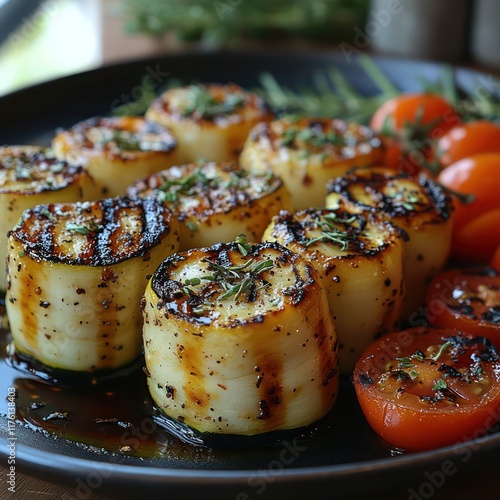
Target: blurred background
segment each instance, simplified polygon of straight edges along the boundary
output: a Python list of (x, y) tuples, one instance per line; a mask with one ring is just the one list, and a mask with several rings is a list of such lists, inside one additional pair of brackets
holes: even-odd
[(173, 51), (253, 48), (274, 46), (296, 48), (340, 49), (347, 58), (362, 51), (414, 58), (438, 60), (490, 68), (500, 68), (500, 29), (499, 0), (214, 0), (0, 0), (0, 95), (33, 83), (115, 62)]

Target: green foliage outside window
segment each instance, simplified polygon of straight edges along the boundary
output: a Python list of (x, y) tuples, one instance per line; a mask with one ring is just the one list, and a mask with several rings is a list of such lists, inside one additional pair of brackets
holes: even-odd
[(267, 39), (300, 38), (315, 40), (341, 40), (352, 35), (353, 27), (364, 22), (368, 11), (369, 0), (147, 0), (122, 0), (121, 8), (125, 21), (125, 28), (128, 33), (135, 34), (140, 33), (155, 36), (161, 36), (167, 33), (176, 33), (179, 39), (185, 41), (203, 41), (215, 44), (237, 43), (243, 40), (254, 39)]

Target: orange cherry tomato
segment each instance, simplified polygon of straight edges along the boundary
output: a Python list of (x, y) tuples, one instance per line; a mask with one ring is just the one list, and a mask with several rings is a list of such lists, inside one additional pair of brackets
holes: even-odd
[(466, 194), (471, 194), (476, 197), (472, 203), (465, 205), (455, 202), (456, 208), (455, 218), (457, 226), (461, 227), (479, 215), (486, 212), (500, 207), (500, 153), (485, 153), (465, 158), (451, 165), (442, 171), (438, 178), (439, 182), (445, 186), (455, 191)]
[(454, 258), (461, 261), (484, 262), (486, 263), (490, 261), (494, 252), (500, 244), (500, 208), (486, 212), (466, 224), (462, 227), (456, 229), (452, 237), (452, 254)]
[(373, 116), (370, 124), (373, 129), (379, 133), (383, 133), (388, 124), (394, 132), (398, 132), (402, 131), (409, 125), (416, 125), (425, 126), (431, 124), (432, 126), (425, 137), (431, 137), (435, 140), (439, 139), (447, 131), (461, 123), (461, 119), (450, 104), (446, 100), (440, 96), (431, 94), (404, 94), (388, 100), (377, 110)]
[(425, 303), (427, 319), (432, 326), (460, 330), (473, 335), (478, 335), (486, 337), (498, 347), (500, 347), (500, 273), (491, 268), (471, 269), (450, 269), (441, 273), (433, 279), (428, 288)]
[(500, 272), (500, 245), (499, 245), (495, 252), (493, 256), (490, 264), (493, 269)]
[(382, 136), (386, 149), (385, 165), (389, 167), (404, 171), (411, 174), (417, 174), (421, 169), (426, 167), (428, 161), (434, 154), (436, 142), (452, 128), (461, 123), (461, 119), (450, 104), (440, 96), (429, 94), (403, 94), (387, 101), (375, 112), (370, 123), (371, 127)]
[[(460, 259), (472, 259), (488, 263), (498, 242), (500, 233), (497, 209), (500, 209), (500, 153), (485, 153), (462, 159), (446, 168), (439, 174), (438, 179), (444, 186), (460, 193), (474, 195), (474, 200), (468, 204), (462, 204), (455, 198), (454, 229), (452, 251), (452, 257)], [(485, 215), (478, 221), (474, 221), (479, 217)], [(494, 212), (488, 216), (485, 216), (489, 212)]]
[(370, 426), (390, 445), (409, 451), (421, 451), (449, 445), (475, 437), (494, 425), (500, 411), (500, 358), (494, 345), (487, 339), (457, 332), (453, 330), (418, 327), (402, 332), (397, 332), (381, 337), (365, 351), (355, 367), (354, 384), (359, 403)]
[(485, 153), (496, 152), (500, 153), (500, 125), (491, 121), (483, 120), (479, 120), (466, 123), (453, 128), (443, 135), (439, 141), (437, 147), (437, 157), (442, 168), (446, 167), (464, 158), (478, 154)]

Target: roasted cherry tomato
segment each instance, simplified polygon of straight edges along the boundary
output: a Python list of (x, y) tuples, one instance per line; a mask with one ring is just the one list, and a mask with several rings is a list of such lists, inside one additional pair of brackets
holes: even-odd
[(473, 269), (453, 269), (445, 271), (437, 276), (429, 285), (426, 298), (426, 312), (429, 323), (435, 326), (461, 330), (474, 335), (479, 335), (487, 337), (500, 349), (500, 273), (491, 268)]
[(421, 451), (449, 445), (478, 436), (494, 425), (500, 414), (500, 358), (496, 348), (488, 339), (445, 329), (417, 327), (406, 331), (397, 332), (381, 337), (366, 350), (358, 362), (354, 372), (354, 385), (359, 402), (369, 424), (386, 442), (395, 447), (410, 451)]
[(452, 241), (453, 255), (463, 261), (483, 262), (487, 263), (491, 258), (496, 249), (500, 244), (500, 208), (487, 212), (477, 217), (462, 227), (455, 230)]
[(490, 264), (492, 268), (499, 272), (500, 272), (500, 245), (499, 245), (496, 250), (494, 254)]
[(382, 136), (386, 149), (385, 163), (389, 167), (405, 171), (413, 175), (417, 173), (428, 165), (429, 159), (433, 157), (436, 143), (440, 138), (452, 128), (461, 123), (460, 117), (446, 100), (439, 96), (430, 94), (405, 94), (388, 100), (378, 109), (372, 118), (370, 126)]
[[(489, 262), (495, 249), (500, 243), (500, 229), (497, 209), (500, 209), (500, 153), (485, 153), (463, 159), (444, 169), (439, 175), (438, 179), (441, 184), (450, 189), (460, 193), (473, 195), (474, 199), (471, 203), (463, 204), (455, 198), (454, 228), (452, 246), (452, 256), (456, 259)], [(487, 212), (494, 212), (487, 216)]]
[(453, 128), (446, 133), (439, 141), (437, 147), (437, 158), (441, 167), (444, 168), (464, 158), (478, 154), (494, 152), (500, 152), (500, 125), (491, 121), (483, 120), (479, 120), (466, 123)]

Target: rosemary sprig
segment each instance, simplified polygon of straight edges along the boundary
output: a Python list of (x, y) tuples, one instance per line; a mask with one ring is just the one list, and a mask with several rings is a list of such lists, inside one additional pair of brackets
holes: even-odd
[[(380, 105), (390, 98), (402, 93), (368, 55), (362, 55), (357, 60), (366, 77), (374, 83), (378, 91), (369, 96), (362, 95), (337, 68), (327, 68), (312, 75), (312, 84), (294, 89), (288, 88), (279, 83), (271, 73), (260, 74), (260, 87), (254, 90), (260, 94), (275, 113), (279, 114), (315, 117), (333, 117), (367, 123)], [(445, 65), (440, 79), (433, 81), (421, 80), (422, 91), (443, 95), (455, 108), (465, 121), (476, 119), (485, 119), (497, 121), (500, 114), (500, 105), (495, 96), (500, 86), (499, 82), (494, 80), (479, 83), (476, 89), (469, 89), (468, 96), (459, 91), (455, 82), (453, 68)], [(211, 96), (207, 96), (200, 85), (193, 85), (192, 95), (184, 113), (188, 114), (195, 112), (195, 106), (199, 104), (199, 111), (206, 117), (213, 116), (225, 110), (219, 108), (220, 103), (213, 104)], [(156, 93), (147, 85), (150, 75), (145, 75), (142, 86), (144, 91), (139, 101), (133, 102), (125, 102), (112, 110), (114, 115), (142, 114), (156, 97)], [(239, 102), (236, 95), (223, 104), (221, 108), (238, 106)], [(165, 88), (175, 88), (184, 84), (178, 80), (170, 80)]]
[[(191, 278), (184, 281), (184, 292), (189, 295), (193, 295), (193, 291), (187, 287), (200, 285), (204, 281), (208, 281), (219, 284), (225, 292), (218, 299), (223, 300), (233, 297), (236, 302), (242, 294), (249, 296), (264, 287), (269, 286), (269, 283), (264, 281), (262, 285), (258, 288), (256, 282), (262, 273), (271, 269), (274, 267), (274, 263), (271, 259), (257, 260), (253, 256), (240, 265), (225, 266), (217, 263), (207, 258), (203, 259), (211, 273), (203, 276)], [(239, 251), (243, 256), (247, 256), (251, 251), (252, 247), (247, 241), (244, 235), (239, 235), (235, 241)]]
[(200, 280), (205, 280), (218, 283), (225, 291), (220, 297), (220, 301), (234, 296), (235, 302), (242, 294), (249, 295), (257, 290), (255, 282), (259, 275), (268, 270), (272, 269), (274, 265), (273, 261), (269, 259), (256, 262), (253, 257), (240, 266), (223, 266), (205, 258), (204, 260), (213, 274), (200, 277)]
[(340, 224), (350, 225), (356, 220), (356, 216), (353, 216), (347, 219), (343, 219), (339, 217), (334, 213), (329, 214), (317, 217), (315, 221), (315, 226), (322, 229), (321, 236), (309, 239), (305, 242), (305, 246), (308, 247), (315, 243), (320, 242), (330, 241), (338, 245), (342, 251), (346, 251), (349, 247), (350, 242), (357, 240), (359, 234), (351, 234), (339, 229), (336, 224), (342, 223)]

